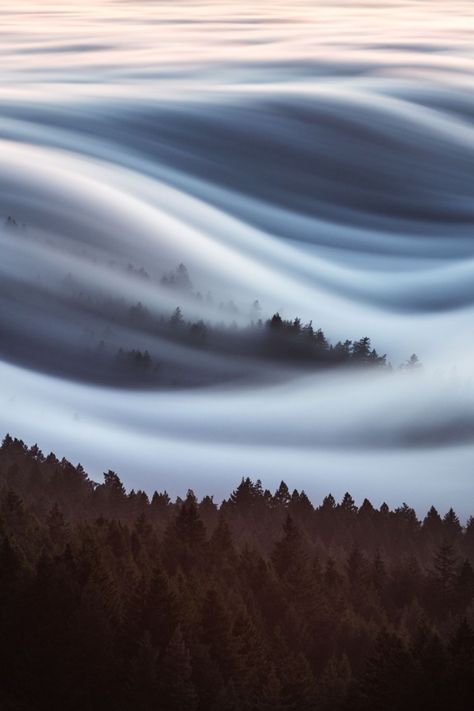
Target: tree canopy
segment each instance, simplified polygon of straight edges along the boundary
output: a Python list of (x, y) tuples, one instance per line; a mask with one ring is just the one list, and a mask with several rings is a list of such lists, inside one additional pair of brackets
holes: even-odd
[(132, 709), (178, 711), (208, 711), (224, 709), (362, 711), (438, 709), (471, 710), (474, 688), (474, 518), (462, 525), (452, 508), (443, 516), (432, 507), (421, 521), (407, 503), (393, 510), (384, 504), (377, 508), (366, 498), (359, 506), (348, 492), (338, 502), (331, 494), (315, 505), (303, 491), (291, 490), (283, 480), (273, 493), (246, 476), (223, 502), (216, 504), (210, 495), (199, 500), (193, 491), (173, 502), (166, 492), (127, 491), (116, 471), (106, 471), (102, 484), (92, 481), (81, 467), (6, 435), (0, 451), (0, 702), (4, 709)]

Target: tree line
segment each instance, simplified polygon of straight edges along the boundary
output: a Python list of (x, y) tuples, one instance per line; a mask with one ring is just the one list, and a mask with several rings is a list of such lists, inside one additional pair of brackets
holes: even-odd
[(358, 507), (349, 492), (338, 502), (329, 494), (315, 507), (303, 491), (291, 491), (283, 481), (274, 493), (246, 477), (219, 506), (210, 495), (199, 500), (192, 491), (172, 502), (167, 492), (126, 491), (117, 473), (108, 470), (101, 484), (93, 482), (82, 468), (7, 435), (0, 449), (0, 707), (27, 710), (94, 709), (189, 711), (270, 710), (275, 711), (370, 711), (419, 709), (468, 711), (474, 698), (474, 518), (463, 526), (452, 508), (442, 516), (433, 506), (421, 520), (407, 503), (393, 510), (385, 504), (375, 508), (366, 498)]
[[(108, 291), (107, 282), (91, 285), (69, 273), (59, 280), (60, 299), (55, 289), (44, 291), (41, 273), (26, 293), (16, 278), (7, 279), (0, 286), (3, 296), (12, 306), (1, 320), (2, 334), (0, 349), (3, 359), (65, 377), (121, 387), (162, 388), (198, 387), (247, 379), (281, 379), (297, 372), (313, 372), (328, 368), (357, 366), (391, 370), (385, 354), (378, 353), (367, 336), (352, 341), (348, 339), (332, 343), (320, 327), (314, 327), (312, 322), (305, 323), (298, 317), (285, 319), (278, 312), (264, 319), (258, 299), (240, 308), (231, 300), (221, 301), (209, 292), (204, 295), (195, 290), (186, 266), (181, 263), (174, 269), (159, 276), (141, 266), (109, 259), (103, 266), (124, 271), (135, 280), (146, 281), (173, 294), (171, 303), (184, 304), (195, 311), (205, 304), (216, 317), (211, 321), (184, 315), (179, 304), (172, 310), (161, 306), (129, 301), (124, 294)], [(40, 309), (44, 317), (49, 313), (62, 336), (56, 339), (51, 331), (48, 337), (39, 329), (26, 332), (17, 325), (29, 309)], [(5, 220), (6, 229), (17, 237), (23, 234), (23, 225), (12, 215)], [(403, 367), (416, 368), (419, 364), (414, 355)]]
[[(236, 321), (212, 323), (203, 319), (187, 319), (179, 305), (170, 313), (154, 313), (141, 301), (129, 306), (123, 301), (115, 302), (110, 300), (100, 301), (100, 309), (107, 317), (109, 324), (124, 324), (142, 335), (170, 339), (180, 345), (225, 355), (269, 360), (287, 367), (315, 369), (343, 366), (374, 366), (391, 369), (386, 354), (381, 354), (373, 347), (370, 337), (364, 336), (357, 340), (346, 339), (332, 344), (321, 327), (314, 328), (312, 320), (304, 324), (300, 317), (285, 319), (277, 312), (267, 319), (261, 318), (261, 307), (258, 300), (253, 301), (248, 315), (250, 319), (248, 324), (239, 326)], [(138, 342), (134, 348), (112, 348), (102, 339), (97, 350), (107, 357), (109, 372), (114, 377), (162, 382), (167, 379), (176, 380), (177, 372), (167, 373), (169, 366), (167, 354), (161, 348), (143, 349)], [(159, 279), (162, 285), (181, 294), (191, 295), (199, 302), (204, 300), (200, 292), (194, 292), (188, 269), (181, 262), (176, 269), (166, 273)], [(228, 316), (238, 317), (239, 309), (231, 302), (220, 304), (220, 310)], [(127, 272), (143, 279), (150, 279), (147, 271), (128, 263)], [(420, 367), (419, 359), (414, 353), (400, 368), (413, 369)], [(86, 295), (73, 289), (73, 299), (84, 299)], [(75, 283), (69, 274), (66, 280), (70, 286)], [(212, 296), (208, 294), (205, 300), (212, 304)], [(90, 352), (89, 356), (93, 358), (97, 353)]]
[[(230, 325), (205, 323), (202, 319), (195, 321), (186, 320), (180, 307), (176, 308), (169, 317), (153, 317), (143, 304), (139, 302), (129, 310), (129, 317), (132, 324), (148, 330), (155, 335), (165, 336), (185, 345), (227, 354), (266, 359), (290, 366), (306, 367), (312, 369), (319, 369), (324, 367), (353, 366), (378, 367), (392, 369), (386, 354), (381, 355), (372, 345), (371, 340), (368, 336), (352, 341), (348, 339), (332, 344), (321, 328), (314, 329), (312, 322), (303, 323), (299, 317), (292, 319), (283, 319), (278, 311), (266, 320), (259, 319), (246, 326), (239, 327), (234, 323)], [(133, 357), (138, 358), (137, 362), (141, 368), (140, 356), (146, 358), (150, 371), (154, 363), (148, 351), (132, 350), (127, 352), (130, 356), (127, 364), (133, 364)], [(400, 368), (405, 369), (418, 369), (421, 365), (416, 354), (412, 354)], [(123, 356), (124, 352), (121, 348), (118, 355)]]
[[(128, 309), (128, 319), (131, 327), (152, 337), (157, 336), (182, 346), (225, 356), (251, 359), (253, 363), (269, 362), (287, 369), (296, 368), (312, 372), (326, 368), (349, 367), (379, 368), (389, 371), (393, 369), (386, 356), (378, 353), (367, 336), (355, 341), (347, 340), (332, 345), (321, 328), (315, 329), (311, 322), (304, 324), (299, 317), (284, 320), (278, 312), (266, 320), (259, 319), (246, 326), (206, 323), (201, 319), (194, 321), (186, 319), (180, 307), (176, 307), (169, 316), (154, 316), (139, 302)], [(151, 344), (149, 349), (113, 347), (102, 339), (96, 348), (88, 351), (84, 356), (94, 362), (98, 372), (106, 371), (108, 379), (122, 384), (163, 386), (178, 385), (182, 382), (199, 385), (219, 378), (218, 374), (206, 372), (205, 367), (195, 372), (191, 362), (186, 368), (173, 362), (165, 347)], [(418, 357), (414, 354), (399, 368), (413, 371), (421, 367)], [(236, 376), (231, 367), (230, 372), (219, 374), (222, 379), (231, 379)]]

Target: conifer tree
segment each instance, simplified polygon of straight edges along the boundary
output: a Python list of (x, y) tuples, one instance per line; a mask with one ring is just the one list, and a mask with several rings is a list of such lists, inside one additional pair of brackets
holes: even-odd
[(145, 632), (138, 643), (136, 652), (131, 661), (128, 676), (128, 695), (131, 707), (140, 711), (154, 711), (159, 705), (161, 696), (158, 679), (159, 664), (158, 657), (158, 650), (153, 646), (149, 633)]
[(161, 662), (160, 679), (160, 706), (165, 711), (196, 711), (198, 704), (198, 700), (195, 687), (192, 680), (192, 669), (189, 651), (185, 643), (181, 629), (178, 625), (172, 637)]

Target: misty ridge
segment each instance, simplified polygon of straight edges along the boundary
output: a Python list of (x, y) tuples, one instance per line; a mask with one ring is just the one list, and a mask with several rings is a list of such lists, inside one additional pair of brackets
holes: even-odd
[(283, 480), (273, 493), (246, 476), (219, 505), (208, 495), (199, 501), (191, 489), (173, 502), (165, 490), (148, 496), (143, 490), (126, 490), (116, 472), (108, 470), (101, 485), (91, 480), (82, 467), (6, 435), (0, 448), (0, 700), (3, 708), (42, 711), (53, 709), (200, 711), (314, 711), (420, 711), (467, 711), (472, 707), (474, 650), (474, 517), (463, 526), (452, 507), (443, 516), (432, 506), (421, 520), (409, 505), (375, 508), (367, 498), (358, 506), (348, 492), (337, 502), (330, 493), (316, 506), (302, 490), (290, 490)]
[[(4, 358), (60, 376), (123, 387), (160, 388), (201, 386), (238, 380), (273, 380), (329, 368), (380, 368), (390, 373), (393, 369), (386, 356), (378, 353), (367, 336), (353, 341), (348, 339), (332, 344), (321, 328), (314, 328), (312, 321), (305, 323), (298, 317), (286, 319), (277, 312), (268, 318), (263, 317), (259, 300), (255, 299), (246, 307), (236, 305), (232, 299), (223, 300), (215, 297), (210, 290), (196, 290), (187, 267), (183, 263), (154, 277), (145, 267), (108, 258), (104, 262), (109, 271), (118, 272), (129, 280), (166, 294), (168, 304), (175, 300), (178, 304), (169, 311), (164, 305), (150, 307), (142, 300), (130, 304), (126, 296), (108, 293), (99, 282), (89, 283), (69, 272), (61, 278), (38, 272), (25, 290), (21, 277), (5, 278), (0, 286), (0, 297), (11, 306), (2, 308), (0, 319), (0, 352)], [(28, 227), (11, 215), (5, 219), (5, 233), (13, 242), (28, 238)], [(420, 366), (418, 357), (414, 353), (399, 369), (416, 371)], [(47, 323), (44, 328), (25, 326), (39, 311)], [(190, 319), (180, 304), (180, 300), (192, 310), (204, 310), (203, 318)], [(102, 261), (82, 248), (82, 258), (100, 266)], [(57, 246), (47, 235), (38, 241)], [(27, 323), (20, 328), (21, 314)]]

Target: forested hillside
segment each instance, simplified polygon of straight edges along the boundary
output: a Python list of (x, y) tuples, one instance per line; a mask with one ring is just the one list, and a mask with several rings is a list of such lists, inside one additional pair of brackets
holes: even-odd
[(421, 522), (410, 506), (374, 508), (367, 499), (358, 508), (349, 493), (338, 503), (330, 494), (315, 506), (303, 492), (290, 492), (283, 481), (274, 494), (245, 478), (220, 506), (210, 496), (198, 501), (193, 492), (173, 503), (166, 493), (127, 492), (116, 473), (109, 471), (100, 485), (90, 480), (82, 468), (6, 436), (0, 451), (0, 703), (1, 709), (44, 710), (229, 711), (238, 710), (307, 711), (471, 710), (474, 697), (474, 518), (463, 527), (452, 509), (442, 516), (432, 507)]

